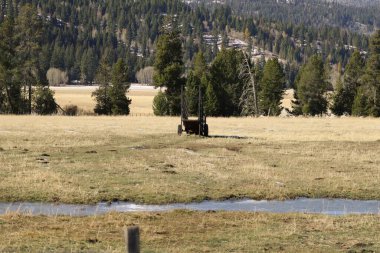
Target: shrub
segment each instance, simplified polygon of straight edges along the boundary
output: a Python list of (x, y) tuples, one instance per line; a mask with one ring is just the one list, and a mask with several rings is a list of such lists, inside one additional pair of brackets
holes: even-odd
[(34, 111), (38, 114), (42, 115), (46, 115), (53, 114), (57, 113), (57, 105), (54, 98), (54, 92), (47, 87), (42, 86), (38, 86), (35, 91), (33, 99), (33, 103), (32, 107)]
[(69, 116), (76, 116), (78, 113), (78, 106), (76, 105), (66, 105), (64, 108), (64, 115)]
[(159, 91), (159, 93), (154, 97), (153, 104), (153, 111), (155, 115), (160, 116), (164, 116), (169, 114), (168, 109), (168, 100), (165, 94), (161, 91)]

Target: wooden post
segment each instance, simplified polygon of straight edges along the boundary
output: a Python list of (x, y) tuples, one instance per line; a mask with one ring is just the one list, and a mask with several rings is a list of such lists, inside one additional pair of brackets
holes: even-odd
[(126, 243), (126, 247), (127, 253), (140, 253), (140, 249), (139, 228), (138, 226), (134, 226), (132, 227), (128, 227), (130, 228), (124, 230), (125, 237)]

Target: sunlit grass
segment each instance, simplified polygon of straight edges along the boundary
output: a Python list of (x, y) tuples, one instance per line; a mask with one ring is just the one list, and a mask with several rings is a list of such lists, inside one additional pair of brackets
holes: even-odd
[[(82, 112), (87, 113), (92, 113), (95, 106), (95, 101), (91, 94), (96, 88), (95, 86), (81, 87), (51, 87), (55, 92), (55, 98), (58, 104), (63, 108), (67, 105), (77, 105)], [(127, 93), (127, 95), (132, 101), (130, 108), (131, 115), (142, 114), (153, 114), (152, 106), (153, 98), (157, 94), (158, 90), (132, 90)]]
[(140, 213), (122, 214), (112, 213), (100, 216), (82, 217), (32, 217), (23, 215), (11, 214), (0, 216), (0, 252), (125, 252), (125, 244), (123, 234), (123, 228), (137, 224), (141, 230), (141, 244), (142, 252), (266, 252), (376, 252), (380, 250), (380, 216), (354, 216), (332, 217), (321, 215), (299, 214), (276, 214), (254, 213), (224, 212), (203, 212), (176, 211), (164, 213)]
[(342, 118), (338, 119), (306, 118), (209, 118), (211, 139), (192, 136), (176, 136), (176, 129), (179, 119), (174, 117), (77, 117), (0, 116), (0, 123), (0, 177), (0, 201), (47, 201), (91, 203), (117, 199), (148, 203), (186, 202), (207, 199), (241, 198), (248, 197), (258, 199), (283, 199), (301, 197), (325, 197), (365, 199), (380, 199), (380, 189), (378, 185), (380, 174), (380, 158), (378, 154), (380, 147), (380, 121), (376, 119)]

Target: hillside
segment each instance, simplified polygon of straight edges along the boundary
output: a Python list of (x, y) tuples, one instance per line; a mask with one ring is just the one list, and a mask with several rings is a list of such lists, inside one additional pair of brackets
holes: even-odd
[(380, 5), (380, 1), (378, 0), (329, 0), (327, 1), (333, 2), (337, 2), (341, 4), (356, 6), (361, 7), (378, 6)]
[[(211, 62), (217, 53), (216, 46), (240, 46), (229, 42), (239, 39), (253, 55), (269, 57), (276, 56), (293, 66), (293, 70), (313, 53), (321, 53), (324, 59), (329, 59), (332, 64), (342, 62), (343, 66), (354, 49), (359, 49), (366, 53), (368, 49), (368, 37), (360, 33), (371, 33), (375, 24), (376, 8), (359, 9), (351, 7), (345, 7), (336, 3), (332, 4), (320, 3), (315, 5), (310, 1), (266, 1), (260, 0), (250, 1), (246, 0), (218, 2), (212, 1), (181, 1), (177, 0), (165, 1), (161, 0), (153, 1), (144, 0), (138, 1), (103, 1), (97, 0), (89, 2), (84, 0), (65, 2), (42, 0), (17, 0), (9, 3), (4, 0), (0, 1), (0, 23), (9, 10), (14, 16), (23, 4), (31, 3), (44, 21), (44, 31), (42, 41), (42, 51), (38, 62), (44, 74), (51, 68), (57, 68), (67, 73), (70, 82), (79, 82), (92, 83), (100, 58), (107, 56), (108, 63), (113, 64), (119, 58), (127, 59), (130, 81), (136, 81), (135, 75), (137, 71), (153, 64), (155, 47), (165, 15), (175, 15), (182, 32), (184, 53), (183, 59), (187, 67), (191, 67), (194, 54), (201, 49), (205, 54), (207, 62)], [(325, 8), (330, 5), (335, 8)], [(351, 31), (346, 30), (349, 26)]]
[(219, 1), (209, 0), (186, 0), (187, 3), (197, 4), (204, 3), (210, 6), (221, 5), (231, 6), (234, 11), (240, 15), (252, 15), (257, 17), (289, 23), (301, 24), (307, 26), (319, 27), (325, 25), (343, 27), (355, 32), (366, 33), (371, 33), (380, 26), (380, 20), (378, 14), (380, 10), (380, 0), (362, 0), (358, 1), (348, 0), (223, 0)]

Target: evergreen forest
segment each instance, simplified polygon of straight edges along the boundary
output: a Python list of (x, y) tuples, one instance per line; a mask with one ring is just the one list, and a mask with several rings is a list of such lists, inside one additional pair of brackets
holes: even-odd
[[(220, 4), (211, 1), (147, 0), (120, 0), (104, 1), (72, 0), (68, 1), (34, 0), (0, 0), (0, 113), (32, 113), (49, 114), (58, 111), (53, 92), (47, 86), (62, 83), (100, 84), (99, 89), (93, 95), (97, 103), (96, 114), (128, 114), (131, 101), (124, 95), (131, 82), (138, 82), (138, 72), (154, 68), (153, 85), (167, 89), (155, 99), (154, 110), (157, 115), (175, 115), (179, 113), (178, 103), (180, 87), (185, 85), (190, 111), (194, 111), (197, 106), (194, 98), (197, 88), (203, 89), (206, 99), (205, 107), (208, 115), (215, 116), (250, 115), (278, 115), (281, 111), (279, 100), (285, 88), (295, 88), (294, 113), (315, 115), (326, 113), (329, 107), (336, 114), (370, 115), (379, 116), (378, 37), (380, 33), (375, 31), (379, 27), (378, 12), (380, 7), (345, 4), (334, 1), (303, 0), (275, 1), (252, 0), (224, 1)], [(338, 83), (331, 83), (329, 75), (333, 68), (338, 69)], [(332, 104), (325, 96), (328, 91), (335, 91)], [(244, 42), (244, 47), (231, 43), (234, 38)], [(356, 65), (361, 64), (360, 73), (355, 72)], [(264, 57), (263, 52), (271, 55), (269, 60)], [(246, 89), (254, 91), (251, 95)]]

